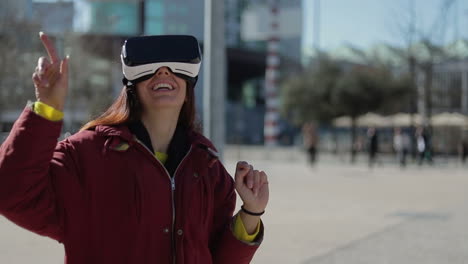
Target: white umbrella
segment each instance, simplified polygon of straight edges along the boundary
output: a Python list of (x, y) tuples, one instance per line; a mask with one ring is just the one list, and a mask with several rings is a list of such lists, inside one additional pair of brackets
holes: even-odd
[[(412, 125), (411, 114), (407, 113), (398, 113), (387, 117), (391, 120), (390, 121), (394, 127), (408, 127)], [(417, 114), (413, 114), (413, 119), (414, 125), (420, 125), (422, 124), (422, 120), (421, 115)]]
[(459, 113), (450, 113), (446, 112), (432, 116), (432, 125), (435, 126), (454, 126), (463, 127), (468, 125), (468, 117)]
[(343, 116), (333, 119), (333, 122), (332, 122), (335, 127), (351, 127), (352, 120), (351, 122), (351, 117), (347, 116)]
[(391, 126), (391, 123), (388, 118), (385, 117), (374, 113), (368, 113), (357, 118), (357, 125), (361, 127), (373, 127), (371, 126), (380, 127), (387, 127)]

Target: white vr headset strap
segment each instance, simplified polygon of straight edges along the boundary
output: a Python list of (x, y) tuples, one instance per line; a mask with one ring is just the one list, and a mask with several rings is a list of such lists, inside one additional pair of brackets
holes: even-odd
[(135, 66), (128, 66), (124, 63), (122, 58), (122, 66), (123, 74), (129, 82), (138, 78), (146, 75), (153, 74), (161, 67), (167, 67), (171, 69), (175, 73), (186, 75), (193, 78), (198, 75), (201, 63), (195, 63), (197, 64), (190, 63), (172, 62), (168, 62), (154, 63)]

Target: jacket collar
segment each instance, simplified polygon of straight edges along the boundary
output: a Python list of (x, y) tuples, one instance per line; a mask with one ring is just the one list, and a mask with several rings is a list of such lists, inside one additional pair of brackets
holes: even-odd
[(99, 125), (94, 128), (94, 131), (99, 135), (107, 137), (118, 137), (128, 142), (134, 141), (134, 137), (126, 125), (117, 125), (113, 126), (103, 125)]
[[(109, 126), (105, 125), (96, 126), (94, 130), (99, 135), (110, 137), (117, 137), (121, 139), (130, 143), (135, 141), (135, 136), (130, 130), (127, 125), (122, 124), (122, 125)], [(216, 153), (217, 151), (211, 141), (198, 132), (192, 130), (187, 133), (188, 140), (192, 146), (200, 145), (205, 148), (210, 149)]]

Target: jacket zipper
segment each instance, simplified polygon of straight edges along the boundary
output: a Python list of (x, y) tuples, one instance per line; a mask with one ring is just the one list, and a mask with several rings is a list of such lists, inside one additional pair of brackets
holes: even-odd
[(175, 264), (176, 263), (175, 242), (175, 236), (174, 238), (175, 230), (175, 216), (176, 216), (174, 196), (175, 190), (175, 177), (179, 168), (186, 158), (190, 153), (192, 149), (192, 146), (190, 146), (189, 150), (181, 161), (175, 169), (173, 177), (171, 177), (165, 166), (156, 158), (149, 148), (144, 145), (139, 139), (135, 138), (136, 141), (148, 151), (151, 155), (164, 169), (164, 170), (170, 181), (171, 187), (171, 192), (172, 214), (172, 230), (171, 235), (172, 245), (172, 249), (173, 263)]

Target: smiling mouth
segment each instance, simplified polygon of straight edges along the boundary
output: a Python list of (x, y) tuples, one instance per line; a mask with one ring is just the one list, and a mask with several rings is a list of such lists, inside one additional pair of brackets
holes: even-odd
[(169, 84), (167, 83), (160, 83), (155, 86), (151, 88), (153, 89), (151, 90), (156, 91), (171, 91), (175, 89)]

